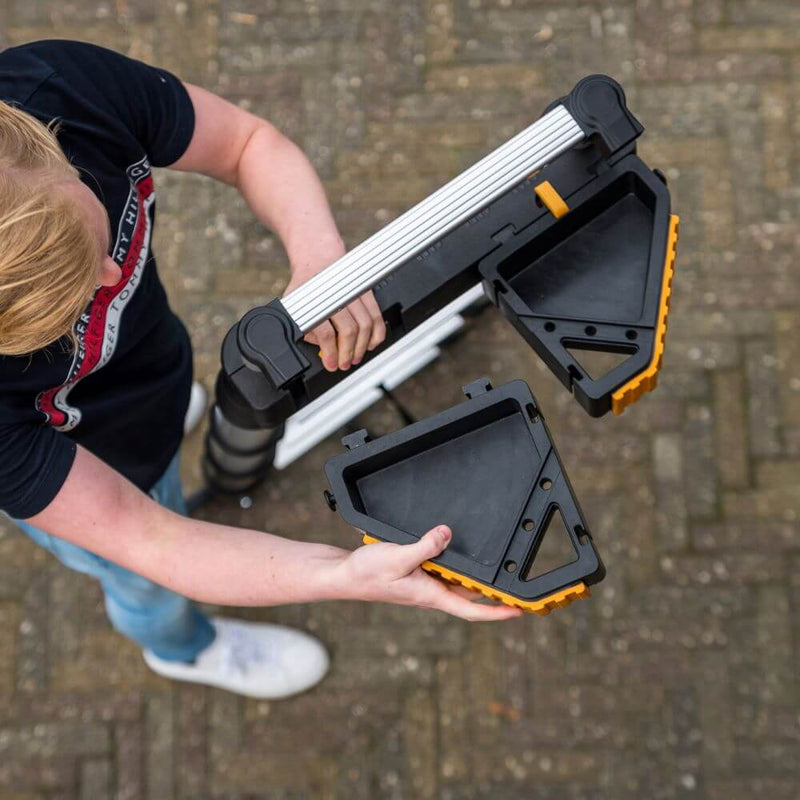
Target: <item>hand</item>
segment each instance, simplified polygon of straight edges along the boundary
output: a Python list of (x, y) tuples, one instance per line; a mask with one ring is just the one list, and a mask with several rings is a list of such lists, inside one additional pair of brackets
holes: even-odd
[[(320, 348), (320, 356), (326, 369), (332, 372), (338, 369), (346, 370), (362, 361), (366, 352), (374, 349), (384, 341), (386, 334), (386, 327), (379, 307), (373, 293), (369, 291), (303, 337), (306, 341)], [(343, 255), (345, 251), (343, 243), (338, 239), (328, 246), (318, 243), (312, 254), (292, 258), (292, 277), (285, 294), (292, 291)]]
[(481, 595), (462, 587), (451, 585), (425, 572), (420, 565), (440, 554), (451, 541), (452, 533), (446, 526), (436, 526), (413, 544), (401, 545), (380, 542), (363, 546), (349, 554), (340, 565), (342, 582), (349, 596), (361, 600), (378, 601), (436, 609), (470, 621), (494, 621), (512, 619), (524, 613), (519, 609), (500, 604), (477, 604), (477, 600), (486, 599)]

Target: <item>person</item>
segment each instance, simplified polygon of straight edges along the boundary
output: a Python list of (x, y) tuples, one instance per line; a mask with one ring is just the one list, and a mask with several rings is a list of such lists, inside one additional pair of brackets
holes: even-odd
[[(442, 552), (453, 534), (441, 524), (410, 545), (374, 544), (351, 551), (187, 518), (178, 473), (178, 454), (192, 383), (192, 356), (188, 333), (170, 308), (150, 247), (156, 210), (152, 167), (200, 173), (236, 187), (256, 217), (279, 236), (292, 265), (288, 292), (343, 254), (344, 247), (318, 176), (300, 149), (268, 122), (166, 72), (90, 43), (40, 40), (0, 52), (0, 506), (29, 537), (70, 567), (100, 580), (111, 625), (142, 647), (147, 665), (163, 676), (218, 686), (253, 697), (282, 698), (309, 688), (324, 677), (329, 661), (324, 645), (305, 633), (279, 626), (206, 616), (193, 601), (224, 605), (260, 606), (350, 598), (426, 607), (471, 620), (500, 620), (519, 615), (518, 609), (475, 603), (476, 596), (429, 576), (419, 565)], [(365, 294), (309, 334), (328, 370), (348, 370), (382, 342), (386, 330), (373, 294)]]

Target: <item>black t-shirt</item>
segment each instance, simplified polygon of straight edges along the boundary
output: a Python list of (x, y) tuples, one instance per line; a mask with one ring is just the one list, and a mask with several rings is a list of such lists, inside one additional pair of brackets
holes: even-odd
[(64, 152), (108, 211), (112, 230), (112, 257), (122, 269), (122, 279), (115, 287), (100, 287), (75, 328), (80, 347), (70, 351), (62, 341), (26, 357), (0, 356), (0, 509), (17, 518), (27, 518), (46, 508), (66, 480), (79, 443), (146, 491), (162, 474), (179, 447), (191, 383), (191, 348), (186, 330), (170, 309), (150, 247), (156, 205), (151, 167), (171, 165), (184, 153), (194, 130), (194, 109), (185, 88), (175, 76), (95, 45), (66, 41), (41, 41), (0, 52), (0, 97), (47, 123), (59, 119), (58, 139)]

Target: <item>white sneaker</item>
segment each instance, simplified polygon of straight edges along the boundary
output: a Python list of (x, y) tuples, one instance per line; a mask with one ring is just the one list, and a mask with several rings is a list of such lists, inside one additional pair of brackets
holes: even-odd
[(200, 654), (194, 664), (162, 660), (148, 650), (144, 650), (144, 660), (153, 671), (167, 678), (210, 685), (239, 694), (262, 699), (278, 699), (288, 697), (307, 690), (322, 680), (329, 667), (329, 657), (322, 643), (311, 635), (289, 628), (272, 624), (252, 623), (213, 616), (212, 621), (216, 631), (216, 638), (209, 647)]
[(189, 405), (184, 420), (184, 436), (188, 435), (198, 426), (204, 415), (207, 405), (208, 398), (206, 390), (200, 383), (196, 381), (192, 383)]

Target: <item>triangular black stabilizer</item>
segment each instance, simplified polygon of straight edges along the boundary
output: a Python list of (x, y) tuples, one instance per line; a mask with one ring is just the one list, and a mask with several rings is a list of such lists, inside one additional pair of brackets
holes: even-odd
[[(602, 565), (533, 395), (525, 382), (515, 381), (493, 390), (487, 380), (464, 387), (468, 399), (459, 405), (390, 434), (368, 442), (330, 459), (325, 467), (337, 510), (347, 522), (377, 539), (402, 544), (415, 541), (436, 524), (448, 524), (453, 531), (453, 540), (445, 552), (433, 562), (432, 569), (447, 577), (504, 595), (501, 599), (536, 610), (535, 603), (570, 587), (584, 587), (603, 578)], [(544, 536), (556, 513), (563, 517), (575, 557), (530, 579), (529, 565), (536, 562)]]
[[(678, 220), (670, 215), (670, 195), (663, 181), (636, 156), (631, 153), (565, 199), (569, 211), (556, 219), (551, 213), (507, 240), (478, 266), (502, 313), (506, 316), (589, 413), (597, 417), (612, 409), (617, 413), (655, 383), (654, 379), (637, 392), (631, 388), (646, 373), (659, 371), (665, 328)], [(591, 376), (574, 353), (584, 350), (627, 355), (622, 364), (598, 376)]]

